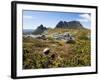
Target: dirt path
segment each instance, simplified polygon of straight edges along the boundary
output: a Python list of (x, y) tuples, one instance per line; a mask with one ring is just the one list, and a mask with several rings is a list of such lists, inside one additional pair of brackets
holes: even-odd
[(64, 44), (64, 47), (63, 48), (65, 53), (68, 54), (70, 53), (70, 44)]

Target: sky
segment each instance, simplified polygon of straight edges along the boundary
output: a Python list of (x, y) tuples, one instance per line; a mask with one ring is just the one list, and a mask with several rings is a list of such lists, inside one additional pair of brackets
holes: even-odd
[(28, 10), (23, 10), (23, 29), (35, 29), (42, 24), (46, 27), (49, 28), (54, 28), (57, 24), (59, 21), (67, 21), (67, 22), (75, 20), (73, 21), (80, 21), (82, 25), (86, 28), (90, 29), (91, 27), (91, 14), (87, 13), (80, 13), (66, 12), (55, 12), (47, 11), (49, 12), (45, 11), (36, 11), (32, 10), (34, 11)]

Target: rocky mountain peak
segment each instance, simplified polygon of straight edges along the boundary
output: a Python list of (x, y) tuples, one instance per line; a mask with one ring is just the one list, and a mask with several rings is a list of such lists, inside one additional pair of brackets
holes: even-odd
[(80, 28), (84, 28), (82, 24), (78, 21), (68, 21), (70, 22), (63, 21), (59, 21), (55, 28), (64, 28), (75, 29)]

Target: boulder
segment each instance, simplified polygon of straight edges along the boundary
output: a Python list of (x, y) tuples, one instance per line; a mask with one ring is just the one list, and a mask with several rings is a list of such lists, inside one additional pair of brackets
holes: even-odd
[(72, 35), (68, 32), (66, 32), (62, 35), (65, 37), (70, 37)]
[(37, 38), (35, 39), (41, 39), (46, 40), (46, 36), (44, 35), (39, 35), (35, 37)]
[(74, 37), (70, 37), (66, 39), (66, 43), (75, 43), (75, 38)]
[(47, 55), (49, 54), (50, 50), (50, 48), (45, 48), (43, 51), (44, 54)]

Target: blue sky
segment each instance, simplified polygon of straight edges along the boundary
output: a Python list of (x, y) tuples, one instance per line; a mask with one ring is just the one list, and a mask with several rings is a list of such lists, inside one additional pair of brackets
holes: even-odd
[(36, 29), (38, 26), (42, 24), (47, 27), (54, 28), (58, 22), (62, 20), (63, 21), (67, 21), (67, 22), (75, 20), (78, 21), (80, 21), (82, 25), (86, 28), (90, 28), (91, 26), (91, 18), (90, 20), (91, 16), (91, 15), (87, 13), (79, 13), (65, 12), (54, 12), (40, 11), (33, 11), (23, 10), (23, 29)]

